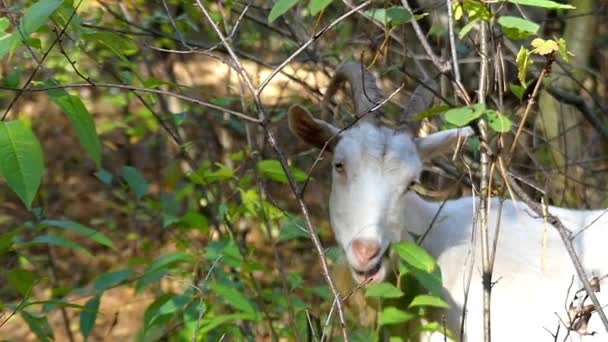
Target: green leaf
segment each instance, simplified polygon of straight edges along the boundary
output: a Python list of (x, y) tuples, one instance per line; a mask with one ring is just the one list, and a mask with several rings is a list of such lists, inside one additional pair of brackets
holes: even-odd
[(86, 302), (83, 309), (80, 314), (80, 330), (85, 340), (90, 336), (95, 325), (95, 322), (98, 314), (100, 302), (100, 294), (92, 298)]
[(207, 244), (205, 254), (205, 258), (210, 261), (214, 262), (218, 259), (221, 263), (237, 268), (242, 266), (244, 260), (238, 248), (233, 240), (223, 239), (225, 240), (220, 240), (211, 242)]
[(459, 39), (463, 39), (476, 25), (479, 21), (481, 19), (474, 19), (468, 22), (459, 32), (458, 37), (459, 35)]
[(409, 306), (410, 308), (420, 306), (428, 307), (447, 308), (449, 307), (449, 305), (439, 297), (428, 295), (426, 295), (422, 294), (424, 295), (419, 295), (415, 297), (412, 301)]
[(0, 19), (0, 32), (4, 33), (6, 30), (6, 29), (10, 27), (10, 22), (8, 19), (8, 18), (3, 17), (1, 18)]
[(502, 114), (497, 111), (493, 110), (489, 110), (485, 112), (487, 120), (489, 126), (495, 131), (501, 133), (505, 133), (510, 131), (512, 124), (510, 120), (506, 115)]
[(167, 270), (161, 269), (160, 270), (156, 270), (151, 272), (145, 272), (143, 276), (138, 280), (135, 286), (135, 289), (136, 293), (140, 293), (142, 289), (146, 288), (145, 287), (162, 279), (167, 272)]
[(62, 237), (50, 235), (43, 235), (37, 237), (30, 241), (27, 245), (36, 244), (45, 244), (57, 246), (67, 248), (73, 249), (87, 255), (92, 256), (91, 252), (79, 244), (69, 240)]
[(314, 16), (321, 12), (323, 10), (333, 2), (333, 0), (311, 0), (309, 4), (309, 6), (310, 14)]
[(130, 63), (127, 57), (136, 53), (138, 50), (137, 44), (130, 40), (116, 33), (108, 31), (95, 31), (91, 32), (87, 32), (83, 37), (85, 41), (96, 42), (106, 47), (116, 56), (126, 63)]
[(234, 313), (236, 314), (231, 314), (216, 316), (210, 316), (212, 317), (206, 316), (201, 322), (201, 327), (200, 334), (205, 334), (208, 332), (213, 330), (219, 326), (230, 322), (234, 322), (242, 320), (253, 320), (256, 318), (250, 313)]
[(130, 269), (125, 269), (123, 270), (109, 272), (105, 273), (98, 277), (94, 284), (94, 290), (98, 293), (103, 292), (123, 282), (133, 276), (136, 273)]
[(178, 311), (185, 307), (190, 301), (193, 296), (185, 294), (181, 294), (179, 295), (171, 295), (159, 297), (159, 300), (156, 301), (149, 306), (145, 313), (144, 320), (145, 327), (148, 327), (157, 322), (167, 317), (171, 317), (175, 315)]
[(44, 220), (39, 223), (42, 225), (50, 226), (60, 228), (69, 231), (71, 231), (84, 236), (100, 244), (113, 249), (115, 248), (111, 240), (106, 236), (104, 234), (73, 221), (65, 220)]
[(152, 272), (163, 269), (181, 262), (190, 262), (194, 258), (190, 254), (183, 252), (176, 252), (162, 255), (154, 260), (148, 267), (145, 272)]
[(98, 168), (101, 166), (101, 153), (102, 149), (101, 145), (92, 116), (78, 96), (71, 95), (62, 89), (51, 89), (46, 92), (50, 97), (64, 112), (70, 121), (75, 130), (81, 144), (89, 155), (95, 162)]
[(37, 314), (34, 314), (24, 310), (23, 309), (20, 313), (22, 317), (29, 327), (32, 332), (38, 337), (39, 341), (48, 341), (53, 338), (53, 332), (47, 320), (46, 316)]
[(507, 36), (512, 39), (524, 39), (528, 37), (537, 33), (540, 27), (539, 25), (531, 21), (522, 18), (511, 16), (502, 16), (498, 19), (498, 23), (503, 27), (503, 30)]
[(521, 101), (523, 97), (524, 93), (524, 92), (526, 88), (518, 85), (516, 84), (509, 84), (510, 91)]
[(446, 121), (459, 127), (465, 126), (470, 122), (480, 117), (484, 113), (481, 111), (476, 111), (469, 107), (460, 107), (458, 108), (451, 109), (444, 114), (444, 116)]
[(142, 198), (148, 191), (149, 186), (146, 180), (142, 174), (136, 168), (129, 166), (123, 166), (121, 170), (121, 174), (122, 178), (126, 181), (129, 187), (135, 194), (138, 200)]
[(220, 296), (231, 306), (238, 310), (255, 315), (257, 310), (255, 308), (246, 296), (240, 292), (233, 286), (227, 286), (217, 283), (212, 283), (208, 285), (208, 288), (215, 292)]
[(189, 176), (191, 180), (197, 184), (208, 184), (216, 182), (230, 179), (234, 177), (234, 170), (227, 166), (220, 163), (216, 163), (215, 166), (218, 168), (214, 169), (208, 166), (204, 166), (195, 172), (191, 173)]
[(415, 267), (426, 272), (433, 272), (436, 268), (436, 263), (433, 257), (431, 256), (421, 247), (412, 242), (406, 241), (393, 245), (393, 250), (397, 252), (401, 259), (414, 267)]
[(473, 21), (479, 19), (484, 21), (488, 21), (493, 17), (489, 10), (486, 4), (478, 0), (465, 0), (462, 2), (463, 6), (463, 10), (467, 13), (469, 20)]
[(274, 5), (271, 10), (268, 17), (268, 21), (269, 23), (273, 23), (276, 19), (284, 14), (290, 9), (298, 3), (298, 0), (278, 0)]
[(369, 285), (366, 291), (365, 295), (366, 297), (389, 298), (401, 298), (404, 294), (400, 289), (391, 284), (386, 282), (381, 282), (383, 283), (378, 283)]
[(7, 53), (13, 49), (22, 45), (22, 41), (27, 41), (31, 34), (39, 30), (42, 26), (46, 24), (49, 18), (63, 2), (63, 0), (42, 0), (37, 2), (26, 10), (19, 24), (18, 29), (13, 32), (10, 36), (2, 38), (0, 41), (0, 59), (4, 58)]
[(449, 105), (445, 104), (441, 104), (433, 107), (416, 115), (414, 120), (420, 120), (434, 116), (438, 114), (446, 111), (450, 108)]
[(378, 320), (378, 325), (387, 325), (401, 323), (408, 321), (416, 317), (417, 316), (409, 312), (398, 309), (394, 307), (386, 307), (380, 314)]
[(502, 0), (512, 3), (529, 6), (540, 7), (551, 9), (575, 9), (575, 7), (571, 5), (559, 3), (554, 1), (546, 0)]
[(410, 274), (426, 289), (433, 295), (437, 296), (441, 296), (443, 291), (441, 275), (439, 268), (437, 268), (432, 272), (427, 272), (426, 270), (422, 270), (412, 265), (404, 260), (401, 260), (399, 267), (400, 273), (401, 275)]
[[(262, 176), (282, 183), (287, 183), (288, 179), (279, 161), (277, 160), (263, 160), (257, 163), (258, 170)], [(298, 168), (294, 167), (289, 167), (296, 181), (299, 182), (306, 180), (307, 176), (305, 172)]]
[(30, 271), (19, 269), (8, 272), (8, 283), (20, 293), (21, 295), (26, 296), (31, 290), (33, 286), (35, 277), (34, 273)]
[(5, 77), (4, 82), (7, 87), (16, 88), (19, 86), (23, 70), (20, 66), (16, 66), (18, 67), (14, 67), (12, 71)]
[(566, 42), (563, 38), (559, 38), (557, 42), (559, 47), (559, 51), (560, 55), (565, 62), (569, 62), (569, 60), (570, 56), (574, 56), (575, 55), (568, 51)]
[(9, 186), (19, 197), (29, 210), (40, 185), (44, 169), (43, 154), (40, 144), (38, 140), (30, 128), (20, 121), (17, 120), (13, 121), (0, 122), (0, 175), (5, 179)]
[(518, 66), (518, 78), (522, 86), (525, 88), (527, 87), (526, 82), (527, 68), (532, 64), (532, 60), (530, 57), (531, 54), (529, 50), (522, 46), (521, 46), (516, 58), (516, 62)]
[(113, 179), (113, 175), (108, 171), (104, 169), (97, 170), (94, 174), (101, 182), (107, 185), (109, 185), (111, 184)]
[(281, 228), (278, 240), (281, 241), (286, 241), (301, 238), (310, 238), (309, 234), (304, 221), (302, 218), (294, 216), (286, 216), (282, 221)]
[(387, 9), (383, 8), (375, 8), (364, 11), (363, 13), (373, 19), (384, 25), (391, 25), (395, 26), (407, 23), (412, 20), (412, 14), (408, 10), (403, 7), (392, 7)]

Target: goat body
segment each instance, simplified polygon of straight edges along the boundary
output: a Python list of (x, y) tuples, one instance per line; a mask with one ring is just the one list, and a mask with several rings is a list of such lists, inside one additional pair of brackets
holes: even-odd
[[(322, 111), (326, 113), (330, 98), (344, 81), (350, 82), (356, 113), (367, 115), (344, 132), (322, 120), (316, 119), (302, 106), (293, 106), (289, 112), (289, 128), (303, 140), (333, 154), (332, 188), (330, 199), (330, 220), (337, 240), (343, 249), (354, 279), (359, 283), (365, 280), (379, 282), (386, 278), (390, 266), (384, 255), (391, 242), (409, 240), (431, 228), (424, 241), (424, 247), (436, 258), (441, 269), (446, 298), (451, 306), (447, 313), (447, 326), (455, 336), (460, 336), (461, 322), (464, 316), (464, 335), (469, 342), (482, 341), (483, 328), (481, 256), (476, 224), (478, 201), (471, 197), (448, 201), (441, 209), (439, 204), (426, 201), (413, 192), (410, 185), (418, 180), (423, 169), (423, 162), (452, 149), (460, 139), (473, 133), (470, 128), (444, 130), (425, 137), (415, 137), (407, 125), (409, 116), (425, 109), (433, 97), (425, 88), (414, 91), (398, 128), (390, 128), (377, 119), (383, 114), (374, 107), (382, 100), (373, 76), (361, 65), (349, 63), (339, 67), (322, 102)], [(489, 218), (490, 242), (499, 230), (494, 264), (491, 311), (493, 341), (538, 341), (562, 339), (570, 333), (579, 335), (586, 340), (608, 341), (608, 336), (599, 319), (587, 302), (568, 254), (556, 230), (523, 203), (493, 199)], [(582, 211), (548, 207), (548, 211), (559, 218), (576, 236), (575, 246), (588, 275), (599, 289), (608, 283), (603, 277), (608, 273), (608, 215), (602, 216), (604, 211)], [(602, 305), (608, 304), (608, 298), (604, 291), (599, 293)], [(444, 340), (443, 336), (432, 335), (430, 339)]]
[[(570, 304), (582, 286), (578, 280), (571, 260), (557, 231), (523, 203), (506, 200), (501, 204), (495, 197), (491, 202), (490, 221), (489, 226), (492, 233), (500, 222), (493, 276), (491, 311), (493, 341), (552, 341), (558, 332), (561, 341), (567, 334), (568, 326), (585, 335), (584, 340), (607, 341), (607, 336), (597, 314), (591, 314), (587, 329), (581, 325), (583, 317), (576, 317), (575, 310), (583, 302), (574, 300), (574, 309), (570, 309)], [(402, 240), (410, 240), (409, 233), (421, 234), (431, 227), (423, 246), (436, 258), (440, 267), (446, 296), (451, 306), (447, 314), (447, 325), (457, 337), (461, 330), (461, 319), (466, 297), (465, 334), (467, 341), (483, 341), (482, 270), (479, 236), (476, 232), (474, 219), (477, 201), (470, 197), (447, 201), (441, 210), (432, 227), (431, 223), (440, 207), (439, 203), (427, 202), (414, 193), (407, 194), (407, 202), (403, 209), (412, 220), (406, 222), (402, 234)], [(608, 274), (608, 229), (608, 216), (602, 211), (584, 211), (559, 208), (549, 206), (548, 211), (559, 218), (567, 227), (575, 232), (585, 229), (573, 242), (588, 275), (600, 278)], [(608, 296), (605, 291), (597, 293), (602, 305), (608, 304)], [(600, 286), (608, 283), (601, 280)]]

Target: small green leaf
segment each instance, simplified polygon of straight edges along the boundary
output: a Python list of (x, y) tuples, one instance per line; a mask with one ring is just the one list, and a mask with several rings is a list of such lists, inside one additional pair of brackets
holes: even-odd
[(233, 286), (227, 286), (217, 283), (209, 283), (208, 288), (215, 292), (220, 296), (231, 306), (240, 311), (252, 314), (256, 314), (256, 309), (245, 295), (240, 292)]
[(401, 298), (404, 294), (400, 289), (391, 284), (386, 282), (381, 282), (383, 283), (378, 283), (369, 285), (364, 296), (368, 297), (389, 298)]
[(71, 231), (84, 236), (100, 244), (113, 249), (115, 248), (112, 242), (108, 237), (101, 233), (97, 231), (87, 227), (79, 223), (67, 220), (44, 220), (39, 223), (42, 225), (50, 226), (60, 228), (69, 231)]
[(521, 101), (522, 99), (526, 88), (523, 87), (516, 84), (509, 84), (510, 91)]
[(463, 39), (471, 30), (472, 29), (476, 26), (480, 19), (474, 19), (470, 21), (459, 31), (458, 37), (459, 35), (459, 39)]
[(128, 39), (125, 37), (113, 32), (107, 31), (100, 31), (96, 30), (92, 32), (86, 32), (83, 37), (86, 41), (96, 42), (101, 45), (106, 47), (116, 56), (121, 59), (122, 62), (126, 63), (130, 63), (128, 56), (135, 54), (138, 50), (138, 46), (133, 41)]
[(505, 133), (510, 131), (512, 124), (509, 118), (503, 114), (502, 114), (497, 111), (493, 110), (489, 110), (485, 112), (485, 113), (489, 126), (495, 131), (501, 133)]
[(95, 322), (98, 314), (100, 302), (100, 296), (98, 295), (92, 298), (85, 303), (84, 308), (80, 314), (80, 330), (85, 340), (90, 336), (95, 325)]
[(71, 95), (62, 89), (51, 89), (46, 92), (50, 97), (64, 112), (70, 121), (75, 130), (81, 144), (89, 155), (95, 162), (98, 168), (101, 166), (101, 153), (102, 149), (101, 145), (92, 116), (85, 106), (81, 99), (77, 96)]
[(25, 270), (20, 269), (16, 269), (8, 272), (8, 283), (20, 293), (21, 295), (26, 296), (32, 289), (34, 283), (35, 275), (33, 272)]
[(554, 1), (546, 0), (502, 0), (517, 4), (529, 6), (540, 7), (551, 9), (575, 9), (575, 7), (571, 5), (559, 3)]
[(4, 33), (9, 26), (10, 28), (10, 20), (9, 22), (8, 18), (3, 17), (1, 18), (0, 19), (0, 32)]
[(559, 38), (557, 42), (558, 42), (559, 50), (560, 55), (564, 61), (568, 63), (569, 61), (570, 56), (574, 56), (574, 54), (569, 51), (568, 51), (566, 42), (563, 38)]
[(149, 186), (146, 180), (142, 174), (136, 168), (128, 166), (123, 166), (121, 170), (121, 174), (122, 178), (126, 181), (129, 187), (135, 194), (138, 200), (142, 198), (148, 191)]
[(417, 316), (407, 311), (403, 311), (394, 307), (386, 307), (380, 314), (378, 320), (378, 325), (388, 325), (392, 324), (403, 323), (412, 319)]
[(333, 0), (311, 0), (309, 4), (309, 6), (310, 14), (314, 16), (321, 12), (323, 10), (333, 2)]
[(0, 122), (0, 175), (5, 179), (9, 186), (19, 197), (29, 210), (40, 185), (44, 169), (43, 154), (40, 144), (30, 127), (26, 126), (23, 122), (17, 120), (13, 121)]
[(397, 252), (401, 259), (405, 261), (409, 264), (417, 268), (426, 272), (433, 272), (436, 268), (436, 263), (433, 257), (431, 256), (421, 247), (412, 242), (406, 241), (393, 245), (393, 250)]
[(189, 254), (185, 252), (173, 252), (175, 253), (170, 253), (162, 255), (154, 260), (148, 267), (145, 272), (147, 273), (152, 272), (163, 269), (181, 262), (190, 262), (193, 257)]
[(300, 238), (304, 238), (308, 239), (310, 236), (306, 227), (304, 220), (298, 217), (290, 216), (286, 216), (282, 221), (281, 228), (278, 240), (281, 241), (286, 241)]
[(234, 313), (236, 314), (231, 314), (216, 316), (206, 316), (201, 322), (201, 328), (200, 333), (204, 335), (208, 332), (213, 330), (219, 326), (232, 322), (244, 320), (255, 320), (255, 316), (250, 313)]
[(136, 273), (130, 269), (123, 269), (125, 270), (114, 271), (105, 273), (98, 277), (94, 284), (94, 288), (97, 293), (103, 292), (123, 282), (133, 276)]
[(508, 37), (512, 39), (525, 39), (531, 35), (535, 35), (538, 31), (540, 27), (539, 25), (531, 21), (522, 18), (511, 16), (502, 16), (498, 19), (498, 23), (503, 27), (503, 30)]
[(269, 23), (273, 23), (276, 19), (284, 14), (290, 9), (298, 3), (298, 0), (278, 0), (274, 5), (271, 10), (268, 17), (268, 21)]
[(529, 55), (531, 54), (529, 50), (522, 46), (521, 46), (516, 58), (516, 62), (518, 66), (518, 78), (521, 84), (525, 89), (526, 85), (526, 79), (527, 71), (528, 67), (532, 64), (532, 60)]
[(433, 107), (420, 113), (419, 113), (415, 116), (415, 120), (420, 120), (434, 116), (438, 114), (446, 111), (450, 108), (449, 105), (445, 104), (441, 104)]
[(62, 0), (42, 0), (37, 2), (26, 10), (20, 21), (18, 29), (14, 31), (11, 35), (0, 40), (0, 59), (2, 59), (8, 52), (17, 47), (21, 46), (23, 41), (27, 41), (30, 35), (40, 29), (44, 25), (45, 25), (50, 17), (64, 1)]
[(192, 295), (180, 294), (182, 295), (164, 295), (160, 297), (147, 308), (144, 317), (144, 324), (146, 328), (150, 327), (154, 323), (164, 322), (168, 318), (173, 317), (176, 313), (187, 305), (190, 302)]
[(476, 111), (471, 108), (467, 107), (461, 107), (448, 110), (444, 115), (446, 121), (459, 127), (465, 126), (470, 122), (480, 117), (484, 113), (481, 111)]
[(243, 263), (244, 259), (234, 241), (232, 240), (224, 239), (222, 240), (214, 241), (207, 244), (205, 254), (205, 258), (210, 261), (214, 262), (217, 260), (222, 263), (236, 268), (241, 267)]
[(419, 295), (415, 297), (412, 301), (409, 306), (410, 308), (420, 306), (428, 307), (447, 308), (449, 307), (449, 305), (439, 297), (428, 295), (426, 295), (422, 294), (424, 295)]
[(23, 309), (20, 313), (22, 317), (29, 327), (32, 332), (38, 337), (39, 341), (48, 341), (53, 339), (53, 331), (47, 320), (46, 316), (39, 314), (34, 314), (24, 310)]
[[(282, 183), (287, 183), (288, 179), (279, 161), (277, 160), (263, 160), (257, 163), (258, 170), (262, 176)], [(294, 167), (289, 167), (296, 181), (299, 182), (306, 180), (307, 176), (305, 172), (298, 168)]]
[(92, 256), (91, 252), (79, 244), (69, 240), (62, 237), (50, 235), (42, 235), (44, 236), (39, 236), (35, 238), (26, 244), (46, 244), (51, 245), (73, 249), (87, 255)]
[(384, 8), (375, 8), (364, 11), (363, 13), (373, 19), (386, 26), (391, 25), (396, 26), (410, 22), (412, 19), (412, 14), (408, 10), (403, 7), (391, 7), (386, 9)]
[(104, 169), (97, 170), (94, 174), (101, 182), (107, 185), (109, 185), (111, 184), (113, 179), (113, 175), (108, 171)]
[(16, 88), (19, 86), (23, 70), (20, 66), (16, 66), (18, 67), (14, 67), (12, 71), (5, 77), (4, 82), (4, 83), (7, 87)]
[(157, 270), (150, 272), (145, 272), (143, 276), (138, 280), (135, 286), (135, 289), (136, 293), (140, 293), (142, 289), (146, 288), (145, 287), (162, 279), (167, 272), (167, 270), (163, 269), (159, 269), (161, 270)]

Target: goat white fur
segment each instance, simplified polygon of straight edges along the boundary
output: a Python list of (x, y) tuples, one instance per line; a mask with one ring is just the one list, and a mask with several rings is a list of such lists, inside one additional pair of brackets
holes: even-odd
[[(447, 328), (459, 337), (468, 274), (472, 271), (464, 326), (465, 340), (475, 342), (483, 340), (482, 280), (481, 276), (480, 245), (475, 222), (478, 200), (470, 197), (447, 201), (435, 219), (441, 204), (425, 200), (408, 188), (411, 182), (417, 180), (422, 170), (423, 162), (454, 147), (457, 138), (471, 134), (470, 129), (444, 131), (417, 139), (405, 130), (386, 127), (371, 117), (344, 131), (326, 147), (333, 155), (332, 187), (330, 201), (330, 220), (337, 240), (344, 250), (355, 280), (360, 282), (369, 277), (374, 281), (383, 281), (389, 270), (388, 262), (383, 255), (391, 242), (412, 240), (411, 234), (422, 235), (435, 221), (423, 245), (437, 260), (441, 269), (445, 294), (451, 308), (446, 312)], [(578, 332), (568, 332), (564, 324), (571, 325), (567, 310), (574, 293), (581, 288), (571, 261), (556, 230), (535, 214), (524, 203), (505, 200), (502, 205), (499, 235), (493, 274), (492, 305), (492, 341), (554, 341), (553, 335), (560, 324), (560, 341), (569, 333), (577, 340)], [(575, 240), (575, 246), (589, 277), (604, 277), (608, 272), (608, 214), (603, 216), (603, 211), (587, 211), (566, 209), (549, 206), (548, 211), (560, 219), (573, 232), (585, 229)], [(350, 81), (356, 112), (365, 114), (380, 97), (372, 75), (366, 72), (357, 64), (345, 64), (339, 68), (323, 103), (325, 107), (342, 80)], [(303, 140), (320, 148), (339, 130), (328, 123), (314, 118), (303, 107), (295, 106), (290, 109), (289, 122), (291, 130)], [(587, 330), (595, 335), (580, 335), (582, 341), (608, 341), (608, 336), (595, 312), (591, 317)], [(494, 233), (498, 220), (500, 200), (492, 199), (489, 230)], [(608, 304), (608, 297), (605, 290), (597, 294), (603, 306)], [(361, 241), (372, 245), (357, 249), (352, 246)], [(443, 341), (443, 336), (433, 335), (425, 338)], [(608, 283), (604, 278), (599, 285), (607, 287)]]

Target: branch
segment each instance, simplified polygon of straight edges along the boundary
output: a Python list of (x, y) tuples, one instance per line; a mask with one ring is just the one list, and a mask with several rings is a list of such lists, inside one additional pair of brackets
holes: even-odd
[[(209, 14), (205, 7), (200, 0), (195, 0), (204, 16), (212, 27), (233, 60), (235, 68), (253, 95), (259, 119), (260, 124), (271, 147), (275, 152), (283, 170), (287, 177), (288, 182), (303, 215), (310, 235), (320, 260), (324, 277), (334, 297), (339, 318), (343, 337), (345, 342), (349, 341), (347, 332), (342, 300), (331, 276), (329, 270), (323, 247), (316, 233), (311, 221), (307, 206), (304, 202), (299, 190), (299, 187), (288, 164), (283, 152), (279, 147), (274, 136), (269, 128), (264, 108), (259, 98), (259, 91), (256, 91), (251, 80), (241, 64), (238, 58), (220, 30)], [(282, 67), (279, 67), (274, 74), (278, 73)], [(300, 48), (297, 52), (298, 53), (304, 49)], [(291, 58), (297, 54), (294, 52)], [(271, 79), (270, 75), (267, 79)]]

